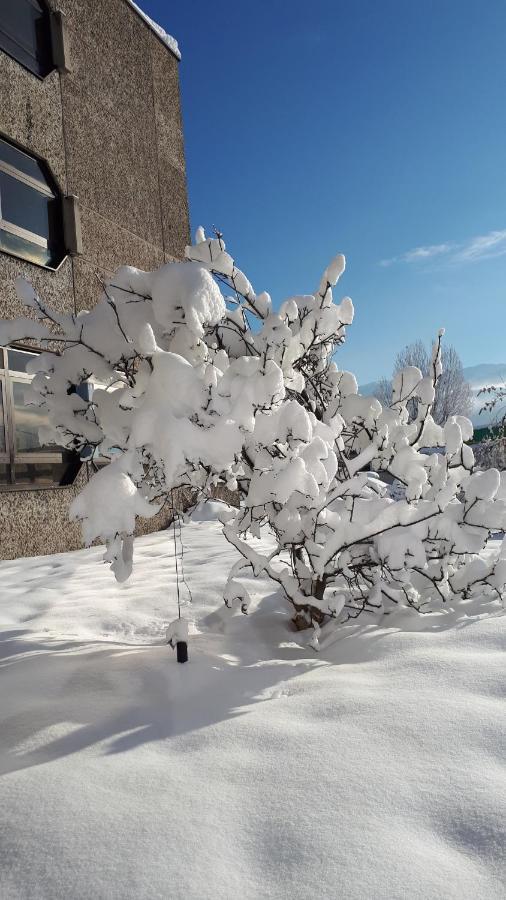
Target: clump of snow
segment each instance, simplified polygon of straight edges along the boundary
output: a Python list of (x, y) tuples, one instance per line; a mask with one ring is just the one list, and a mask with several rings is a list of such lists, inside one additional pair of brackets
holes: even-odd
[(72, 502), (69, 511), (70, 518), (81, 522), (84, 544), (89, 545), (99, 538), (107, 540), (108, 544), (104, 559), (109, 562), (117, 580), (121, 582), (127, 579), (132, 572), (133, 550), (133, 534), (137, 516), (151, 518), (160, 510), (159, 505), (149, 503), (134, 483), (129, 473), (124, 470), (124, 460), (113, 462), (99, 470)]
[(223, 501), (217, 500), (205, 500), (200, 502), (191, 510), (189, 518), (193, 522), (209, 522), (222, 521), (224, 515), (229, 517), (235, 515), (235, 510)]
[(179, 642), (188, 640), (189, 628), (188, 621), (179, 617), (169, 624), (166, 630), (166, 642), (173, 647)]
[(151, 517), (157, 513), (159, 508), (155, 505), (151, 506), (140, 493), (128, 473), (124, 471), (119, 463), (113, 463), (99, 470), (94, 478), (87, 483), (81, 492), (72, 502), (70, 512), (71, 519), (82, 520), (84, 543), (88, 545), (99, 537), (111, 537), (123, 533), (134, 533), (136, 516)]
[(501, 482), (501, 476), (498, 470), (492, 468), (482, 472), (476, 472), (471, 475), (466, 487), (466, 496), (470, 502), (477, 500), (490, 500), (494, 498), (498, 492)]
[(163, 266), (154, 274), (152, 281), (152, 289), (153, 309), (156, 320), (164, 330), (173, 330), (175, 321), (178, 317), (175, 313), (180, 310), (180, 318), (198, 339), (204, 334), (204, 325), (216, 325), (226, 313), (225, 301), (217, 284), (207, 269), (195, 262), (186, 263), (170, 263)]

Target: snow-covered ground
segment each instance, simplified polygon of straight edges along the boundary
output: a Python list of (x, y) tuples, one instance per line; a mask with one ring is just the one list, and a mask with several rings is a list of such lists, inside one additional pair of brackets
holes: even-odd
[(0, 563), (0, 711), (0, 897), (4, 900), (84, 900), (158, 898), (201, 900), (320, 897), (336, 900), (497, 900), (504, 897), (504, 669), (505, 619), (500, 609), (465, 608), (422, 618), (411, 612), (387, 617), (381, 626), (365, 623), (343, 630), (339, 639), (319, 654), (300, 646), (266, 581), (250, 586), (257, 602), (249, 618), (222, 608), (223, 587), (235, 552), (224, 542), (218, 522), (211, 520), (184, 525), (185, 574), (193, 594), (190, 663), (180, 667), (164, 642), (165, 625), (177, 615), (171, 532), (147, 536), (136, 542), (137, 563), (130, 581), (120, 586), (100, 561), (102, 549)]

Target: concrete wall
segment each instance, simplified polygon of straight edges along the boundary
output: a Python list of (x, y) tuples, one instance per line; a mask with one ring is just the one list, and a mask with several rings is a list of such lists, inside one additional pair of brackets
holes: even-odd
[[(14, 278), (21, 273), (30, 279), (44, 298), (61, 310), (72, 311), (88, 308), (97, 300), (101, 289), (96, 275), (107, 276), (124, 263), (149, 270), (172, 258), (181, 258), (189, 238), (188, 208), (179, 88), (178, 60), (125, 0), (50, 0), (49, 6), (65, 14), (71, 71), (59, 74), (55, 70), (42, 82), (0, 51), (0, 132), (46, 160), (62, 192), (78, 195), (82, 223), (83, 255), (65, 260), (57, 272), (51, 272), (0, 253), (0, 317), (14, 317), (22, 313), (14, 291)], [(67, 508), (84, 476), (83, 471), (74, 487), (34, 491), (0, 492), (0, 558), (64, 551), (80, 546), (79, 530), (68, 523)], [(169, 512), (146, 524), (150, 531), (167, 521)]]

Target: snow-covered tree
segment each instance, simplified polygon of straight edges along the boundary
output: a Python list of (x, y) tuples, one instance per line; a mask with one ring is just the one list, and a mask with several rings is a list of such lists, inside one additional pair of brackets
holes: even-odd
[(480, 413), (487, 412), (491, 417), (491, 422), (485, 437), (475, 448), (476, 461), (480, 468), (486, 469), (494, 467), (500, 470), (506, 469), (506, 384), (483, 387), (478, 393), (484, 400)]
[(383, 407), (389, 407), (392, 401), (392, 381), (385, 376), (382, 376), (376, 384), (373, 394), (380, 402)]
[[(431, 413), (435, 422), (443, 426), (450, 416), (455, 415), (469, 416), (472, 409), (472, 392), (470, 386), (465, 377), (461, 360), (457, 350), (452, 345), (444, 344), (442, 348), (442, 374), (437, 383), (435, 395)], [(412, 366), (419, 368), (424, 376), (429, 375), (431, 368), (431, 354), (420, 339), (408, 345), (396, 355), (393, 370), (393, 377), (406, 368)], [(379, 381), (375, 394), (383, 405), (390, 405), (391, 399), (392, 382), (384, 377)], [(408, 404), (408, 408), (411, 418), (416, 417), (417, 401), (414, 397)]]
[[(247, 609), (250, 602), (243, 575), (269, 575), (292, 608), (297, 626), (314, 625), (314, 646), (323, 622), (357, 617), (363, 610), (378, 610), (401, 603), (421, 610), (430, 600), (503, 593), (506, 582), (506, 547), (481, 555), (492, 531), (506, 528), (506, 482), (498, 471), (476, 472), (469, 441), (473, 428), (468, 418), (453, 415), (441, 428), (431, 414), (441, 371), (441, 332), (434, 345), (427, 375), (411, 365), (394, 376), (391, 406), (384, 408), (375, 397), (359, 395), (354, 374), (340, 370), (335, 355), (354, 316), (350, 298), (335, 302), (332, 293), (346, 265), (340, 254), (329, 264), (314, 294), (290, 297), (274, 312), (269, 294), (256, 292), (228, 253), (220, 234), (208, 240), (200, 228), (184, 262), (169, 263), (150, 273), (123, 267), (104, 285), (102, 298), (91, 311), (68, 316), (50, 309), (27, 282), (18, 280), (18, 291), (31, 316), (1, 326), (0, 343), (33, 338), (61, 349), (35, 357), (32, 399), (46, 411), (51, 425), (43, 438), (80, 451), (94, 448), (112, 461), (93, 476), (72, 505), (71, 514), (82, 521), (85, 542), (102, 539), (117, 579), (127, 578), (132, 566), (132, 537), (136, 516), (151, 516), (175, 488), (188, 487), (204, 495), (221, 483), (240, 493), (241, 505), (224, 523), (224, 535), (240, 554), (225, 588), (225, 603)], [(405, 485), (405, 496), (394, 501), (372, 470), (385, 471)], [(271, 551), (264, 552), (258, 540), (265, 525), (273, 537)], [(407, 404), (416, 398), (416, 418), (410, 422)], [(81, 386), (91, 382), (98, 385), (89, 399)], [(428, 447), (441, 448), (431, 455), (419, 451)]]

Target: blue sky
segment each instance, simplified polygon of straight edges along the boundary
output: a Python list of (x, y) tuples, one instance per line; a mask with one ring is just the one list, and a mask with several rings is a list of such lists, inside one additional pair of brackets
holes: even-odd
[(390, 372), (396, 350), (419, 337), (428, 342), (441, 325), (467, 365), (506, 362), (506, 52), (506, 3), (502, 0), (261, 0), (198, 0), (170, 4), (163, 0), (140, 0), (143, 9), (178, 39), (182, 50), (181, 81), (192, 227), (218, 225), (238, 263), (258, 290), (269, 290), (276, 304), (291, 294), (314, 291), (324, 266), (337, 251), (346, 253), (348, 268), (338, 288), (354, 300), (356, 317), (338, 361), (365, 382)]

